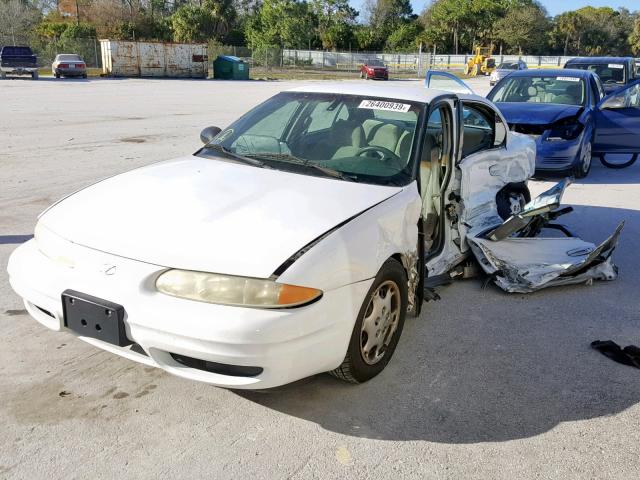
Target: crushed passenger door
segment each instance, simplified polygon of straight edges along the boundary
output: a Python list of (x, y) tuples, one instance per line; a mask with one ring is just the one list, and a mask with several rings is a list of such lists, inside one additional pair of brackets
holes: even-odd
[(472, 89), (463, 81), (454, 75), (447, 72), (434, 70), (428, 70), (426, 73), (425, 84), (426, 88), (431, 88), (455, 93), (470, 94), (474, 93)]
[[(591, 282), (595, 280), (614, 280), (617, 276), (617, 267), (612, 263), (611, 256), (615, 248), (624, 223), (619, 224), (615, 231), (598, 246), (573, 236), (563, 227), (550, 222), (560, 215), (571, 212), (571, 207), (560, 208), (560, 200), (569, 180), (564, 180), (527, 204), (520, 214), (512, 216), (501, 224), (480, 230), (475, 229), (467, 238), (472, 251), (483, 269), (499, 287), (508, 292), (526, 293), (552, 286)], [(544, 228), (554, 228), (563, 232), (567, 236), (561, 237), (537, 237)]]

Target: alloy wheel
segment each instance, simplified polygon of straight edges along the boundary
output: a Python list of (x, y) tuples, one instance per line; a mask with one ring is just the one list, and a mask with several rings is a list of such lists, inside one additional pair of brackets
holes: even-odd
[(362, 323), (360, 338), (360, 345), (361, 355), (364, 362), (370, 365), (376, 364), (383, 358), (397, 328), (399, 323), (401, 303), (400, 291), (396, 283), (390, 280), (383, 283), (374, 291), (370, 297)]

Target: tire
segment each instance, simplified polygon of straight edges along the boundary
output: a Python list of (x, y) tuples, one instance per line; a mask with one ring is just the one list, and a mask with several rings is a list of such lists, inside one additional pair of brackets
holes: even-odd
[(55, 78), (57, 79), (61, 78), (61, 75), (59, 73), (55, 73)]
[(464, 75), (469, 75), (471, 70), (471, 69), (468, 63), (466, 65), (465, 63), (464, 69), (463, 71)]
[(6, 73), (4, 72), (0, 72), (0, 79), (6, 79)]
[(638, 154), (631, 154), (631, 159), (625, 162), (621, 163), (611, 163), (606, 160), (606, 154), (603, 153), (598, 156), (600, 161), (605, 167), (613, 169), (621, 169), (626, 168), (634, 164), (637, 159)]
[(87, 74), (83, 74), (82, 77), (83, 79), (87, 79)]
[(579, 160), (578, 164), (573, 166), (571, 170), (571, 175), (577, 178), (585, 178), (588, 174), (591, 168), (592, 160), (592, 142), (590, 139), (587, 143), (583, 144), (578, 155), (579, 156)]
[[(356, 384), (365, 382), (376, 376), (386, 367), (394, 352), (402, 332), (407, 311), (407, 279), (405, 271), (401, 264), (393, 259), (389, 259), (383, 264), (366, 296), (358, 314), (344, 360), (340, 366), (329, 373), (340, 380)], [(375, 336), (368, 334), (377, 328)]]
[(360, 75), (360, 79), (364, 79), (365, 77), (363, 72), (361, 70)]
[(32, 80), (37, 80), (39, 77), (39, 75), (37, 71), (33, 71), (31, 74)]
[(499, 216), (504, 220), (508, 219), (508, 218), (521, 212), (523, 208), (530, 200), (530, 194), (527, 188), (523, 187), (524, 188), (506, 188), (498, 192), (496, 199), (497, 208)]
[(479, 75), (481, 73), (481, 69), (479, 64), (475, 64), (473, 67), (471, 75), (472, 76), (474, 77)]

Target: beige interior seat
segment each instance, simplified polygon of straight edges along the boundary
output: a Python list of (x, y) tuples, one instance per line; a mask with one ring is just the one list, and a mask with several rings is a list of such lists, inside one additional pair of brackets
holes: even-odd
[(339, 145), (332, 158), (345, 158), (355, 156), (360, 149), (366, 146), (366, 142), (364, 130), (360, 122), (356, 120), (345, 120), (336, 123), (331, 133), (330, 142), (334, 145)]

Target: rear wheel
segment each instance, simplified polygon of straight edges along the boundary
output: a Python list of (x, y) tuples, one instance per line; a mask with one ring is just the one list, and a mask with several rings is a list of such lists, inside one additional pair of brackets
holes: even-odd
[(59, 73), (55, 73), (55, 78), (59, 79), (60, 77), (61, 79), (61, 75)]
[(469, 75), (471, 71), (471, 68), (469, 64), (465, 64), (463, 73), (466, 75)]
[(39, 77), (39, 75), (37, 71), (33, 71), (31, 74), (32, 80), (37, 80)]
[(340, 366), (329, 373), (344, 381), (352, 383), (360, 383), (365, 382), (379, 374), (386, 367), (394, 352), (402, 332), (407, 310), (407, 277), (404, 269), (398, 261), (391, 259), (384, 263), (367, 294), (357, 317), (345, 358)]
[(481, 72), (481, 68), (479, 64), (475, 64), (473, 67), (471, 74), (473, 76), (478, 76)]
[(600, 162), (606, 167), (613, 169), (621, 169), (626, 168), (634, 164), (637, 159), (638, 154), (631, 154), (631, 158), (625, 158), (620, 161), (616, 161), (611, 155), (607, 161), (606, 154), (603, 153), (599, 155)]
[(87, 78), (87, 74), (86, 73), (82, 75), (82, 78), (85, 79)]
[(572, 168), (571, 173), (575, 178), (583, 178), (587, 176), (589, 172), (591, 167), (592, 153), (592, 144), (590, 140), (587, 143), (583, 144), (579, 154), (579, 160), (577, 164)]

